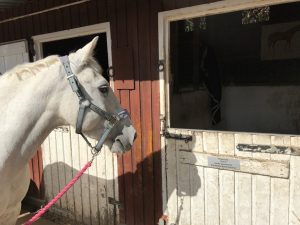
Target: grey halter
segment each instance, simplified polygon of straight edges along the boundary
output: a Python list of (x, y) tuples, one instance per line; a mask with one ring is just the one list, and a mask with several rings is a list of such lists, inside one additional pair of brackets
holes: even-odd
[[(67, 76), (67, 78), (72, 89), (74, 93), (75, 92), (79, 99), (79, 107), (76, 126), (76, 133), (81, 135), (87, 143), (91, 148), (98, 152), (100, 151), (105, 141), (113, 128), (122, 120), (130, 116), (126, 109), (122, 109), (114, 114), (111, 114), (103, 110), (94, 104), (89, 100), (86, 97), (81, 90), (81, 86), (77, 78), (71, 69), (70, 62), (68, 56), (59, 57)], [(82, 126), (87, 108), (93, 111), (99, 115), (105, 118), (105, 128), (103, 133), (99, 139), (95, 147), (93, 147), (86, 137), (82, 132)]]

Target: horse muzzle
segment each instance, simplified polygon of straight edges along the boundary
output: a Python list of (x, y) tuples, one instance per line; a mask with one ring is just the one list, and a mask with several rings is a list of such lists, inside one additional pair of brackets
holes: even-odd
[(122, 128), (122, 133), (115, 138), (114, 142), (111, 147), (111, 151), (114, 153), (124, 153), (132, 148), (134, 142), (137, 136), (136, 130), (134, 129), (132, 125), (130, 126), (124, 126), (123, 130)]

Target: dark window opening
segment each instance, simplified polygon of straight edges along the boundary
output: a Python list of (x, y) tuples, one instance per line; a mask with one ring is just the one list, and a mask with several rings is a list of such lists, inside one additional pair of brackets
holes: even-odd
[(170, 27), (170, 63), (171, 67), (170, 80), (170, 127), (215, 130), (251, 132), (300, 134), (300, 2), (267, 7), (258, 10), (244, 11), (233, 12), (186, 20), (171, 22)]
[(108, 63), (107, 40), (106, 33), (100, 33), (98, 34), (89, 35), (85, 36), (77, 37), (61, 40), (54, 41), (43, 43), (43, 56), (46, 57), (50, 55), (61, 55), (59, 56), (67, 55), (71, 52), (73, 52), (81, 48), (89, 42), (96, 36), (100, 36), (96, 47), (94, 52), (94, 56), (97, 61), (101, 66), (103, 70), (103, 74), (102, 74), (109, 82), (108, 69), (109, 66)]

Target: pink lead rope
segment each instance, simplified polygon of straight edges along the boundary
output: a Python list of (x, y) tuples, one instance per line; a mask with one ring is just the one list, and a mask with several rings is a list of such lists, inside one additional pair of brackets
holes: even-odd
[(44, 214), (45, 214), (48, 209), (58, 200), (68, 191), (71, 187), (83, 174), (92, 164), (93, 158), (92, 160), (88, 162), (76, 176), (60, 191), (50, 202), (36, 213), (31, 219), (24, 224), (25, 225), (29, 225), (36, 221), (37, 220)]

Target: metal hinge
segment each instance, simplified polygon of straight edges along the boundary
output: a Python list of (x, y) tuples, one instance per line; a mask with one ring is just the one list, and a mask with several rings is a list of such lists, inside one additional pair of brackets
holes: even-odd
[(108, 67), (107, 72), (107, 76), (111, 78), (113, 78), (114, 74), (113, 66), (109, 66), (111, 67)]
[(190, 141), (192, 141), (193, 137), (192, 135), (188, 135), (178, 134), (169, 133), (168, 131), (163, 131), (162, 135), (166, 138), (169, 139), (184, 140), (186, 144), (187, 143)]
[(299, 156), (300, 154), (300, 149), (295, 147), (284, 146), (266, 145), (262, 145), (244, 144), (237, 144), (236, 149), (240, 151), (247, 152), (258, 153), (262, 153), (281, 154), (292, 155)]
[(159, 220), (158, 223), (158, 225), (167, 225), (168, 221), (168, 216), (167, 215), (163, 215)]
[(111, 197), (108, 197), (108, 203), (112, 205), (118, 206), (119, 208), (123, 208), (123, 203), (119, 201), (118, 201), (115, 199)]
[(165, 69), (165, 60), (159, 60), (158, 65), (158, 70), (159, 72), (163, 72)]
[(107, 68), (107, 75), (111, 78), (115, 77), (114, 76), (114, 68), (111, 66)]

